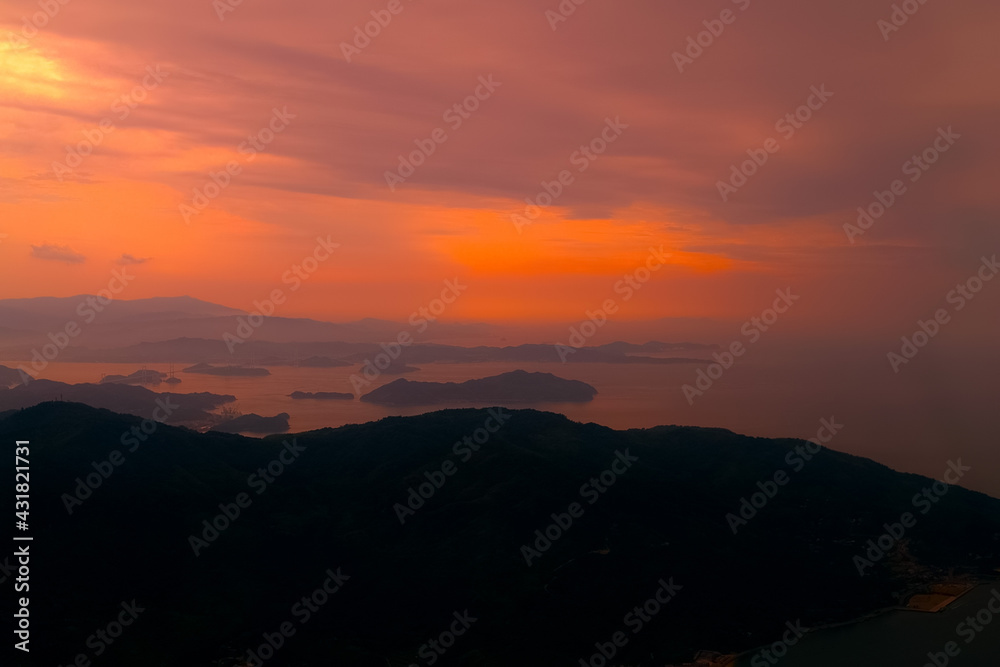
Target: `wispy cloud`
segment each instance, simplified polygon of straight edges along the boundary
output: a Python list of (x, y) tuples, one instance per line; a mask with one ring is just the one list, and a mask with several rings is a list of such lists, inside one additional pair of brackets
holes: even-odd
[(86, 260), (85, 256), (75, 251), (69, 247), (50, 244), (44, 244), (42, 245), (32, 245), (31, 256), (38, 259), (71, 263), (82, 263)]
[(120, 265), (132, 265), (141, 264), (145, 263), (152, 258), (148, 258), (136, 257), (128, 253), (123, 253), (116, 263)]

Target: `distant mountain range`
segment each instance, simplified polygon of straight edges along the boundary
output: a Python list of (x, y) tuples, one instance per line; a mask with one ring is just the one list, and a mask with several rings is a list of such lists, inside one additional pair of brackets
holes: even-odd
[[(335, 342), (283, 343), (251, 339), (239, 347), (238, 355), (231, 354), (222, 339), (182, 338), (115, 348), (68, 347), (58, 356), (59, 361), (102, 363), (203, 363), (268, 366), (304, 365), (311, 367), (332, 367), (371, 363), (386, 351), (382, 344)], [(401, 348), (389, 367), (381, 369), (382, 373), (406, 373), (417, 369), (413, 364), (440, 363), (508, 363), (541, 362), (641, 364), (702, 364), (717, 347), (691, 343), (666, 343), (654, 341), (642, 344), (619, 342), (576, 349), (574, 353), (561, 355), (557, 346), (545, 344), (528, 344), (504, 347), (481, 346), (471, 347), (417, 343)], [(23, 349), (19, 351), (7, 350), (8, 356), (26, 359), (30, 351)]]
[[(103, 306), (93, 294), (69, 297), (45, 297), (0, 300), (0, 359), (9, 349), (19, 355), (50, 342), (47, 334), (63, 332), (68, 322), (79, 323), (81, 331), (72, 344), (103, 348), (117, 347), (182, 338), (199, 338), (221, 340), (225, 333), (235, 334), (241, 318), (246, 319), (247, 312), (189, 297), (160, 297), (130, 300), (117, 299)], [(287, 318), (276, 314), (265, 319), (254, 335), (262, 340), (288, 343), (317, 341), (370, 342), (394, 340), (401, 331), (413, 329), (406, 324), (370, 318), (344, 323), (334, 323), (304, 318)], [(490, 324), (457, 324), (437, 322), (427, 335), (442, 339), (456, 339), (490, 336)]]
[[(504, 341), (502, 328), (492, 324), (435, 322), (421, 334), (411, 324), (368, 318), (354, 322), (334, 323), (305, 318), (267, 317), (260, 326), (242, 329), (253, 333), (249, 338), (239, 333), (241, 321), (246, 328), (247, 312), (187, 297), (164, 297), (130, 300), (115, 300), (102, 307), (95, 296), (83, 295), (61, 298), (0, 299), (0, 359), (29, 359), (35, 351), (63, 336), (68, 324), (79, 326), (78, 334), (66, 340), (70, 347), (60, 352), (59, 360), (111, 362), (155, 361), (184, 363), (249, 361), (252, 357), (260, 363), (318, 365), (328, 364), (324, 357), (337, 364), (360, 363), (383, 351), (379, 343), (394, 341), (405, 331), (418, 343), (407, 348), (403, 363), (427, 363), (433, 361), (519, 361), (559, 359), (552, 344), (505, 346), (457, 347), (461, 341)], [(685, 357), (701, 356), (714, 350), (715, 346), (692, 343), (651, 343), (626, 348), (630, 343), (613, 343), (600, 349), (587, 347), (568, 355), (568, 361), (605, 361), (608, 354), (620, 359), (637, 355)], [(226, 334), (243, 336), (244, 343), (234, 343), (232, 352), (222, 338)], [(437, 350), (431, 341), (452, 341)], [(568, 337), (565, 327), (554, 335)]]
[(215, 366), (205, 363), (199, 363), (181, 370), (186, 373), (210, 375), (231, 377), (235, 376), (246, 377), (261, 377), (270, 375), (269, 371), (265, 368), (253, 367), (244, 367), (232, 365)]
[[(847, 620), (887, 606), (948, 576), (987, 577), (1000, 563), (1000, 501), (953, 486), (923, 515), (912, 503), (934, 480), (893, 471), (869, 460), (824, 449), (794, 471), (805, 441), (750, 438), (722, 430), (668, 426), (620, 431), (529, 410), (452, 410), (260, 440), (161, 425), (92, 489), (80, 489), (142, 419), (70, 403), (47, 403), (0, 417), (0, 441), (30, 440), (32, 537), (31, 622), (33, 664), (69, 664), (78, 653), (94, 654), (86, 638), (116, 619), (124, 604), (140, 606), (143, 614), (99, 656), (104, 667), (144, 664), (233, 667), (264, 645), (268, 665), (304, 667), (426, 664), (434, 641), (451, 627), (468, 629), (451, 641), (440, 665), (552, 667), (585, 661), (621, 631), (628, 642), (616, 652), (614, 664), (660, 666), (689, 660), (700, 649), (734, 652), (779, 640), (790, 620), (807, 626)], [(791, 477), (749, 515), (742, 502), (765, 489), (779, 470)], [(918, 517), (899, 539), (882, 538), (908, 511)], [(741, 512), (750, 517), (734, 536), (728, 515)], [(13, 493), (0, 494), (0, 511), (13, 514)], [(874, 564), (860, 577), (856, 556), (870, 554)], [(871, 552), (877, 540), (888, 555)]]
[(21, 384), (22, 380), (21, 373), (16, 368), (12, 368), (0, 365), (0, 389), (10, 387)]

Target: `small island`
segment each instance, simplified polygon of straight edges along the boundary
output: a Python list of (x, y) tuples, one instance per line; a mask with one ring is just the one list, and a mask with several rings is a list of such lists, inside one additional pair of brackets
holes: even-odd
[(300, 360), (296, 363), (299, 367), (322, 368), (326, 368), (343, 367), (353, 365), (350, 363), (345, 361), (333, 359), (325, 356), (314, 356)]
[(534, 373), (519, 370), (499, 375), (457, 383), (446, 383), (411, 381), (401, 378), (380, 387), (361, 397), (361, 401), (389, 406), (430, 404), (458, 402), (536, 403), (541, 402), (589, 402), (598, 392), (593, 386), (580, 381), (563, 379), (548, 373)]
[(100, 384), (151, 384), (156, 385), (168, 379), (166, 374), (158, 371), (152, 370), (142, 369), (128, 375), (112, 374), (102, 376)]
[(349, 393), (333, 392), (308, 392), (296, 391), (288, 395), (294, 400), (353, 400), (354, 395)]
[(266, 368), (255, 367), (227, 366), (214, 366), (204, 362), (182, 369), (186, 373), (190, 373), (223, 376), (255, 377), (271, 375)]

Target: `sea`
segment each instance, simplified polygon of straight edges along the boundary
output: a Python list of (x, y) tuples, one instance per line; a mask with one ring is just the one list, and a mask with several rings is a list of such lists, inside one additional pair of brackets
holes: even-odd
[[(417, 372), (379, 376), (364, 392), (401, 377), (415, 381), (458, 382), (520, 369), (588, 382), (598, 390), (593, 401), (586, 403), (545, 403), (508, 405), (560, 413), (575, 421), (596, 423), (615, 429), (647, 428), (659, 425), (682, 425), (725, 428), (748, 436), (816, 438), (824, 421), (839, 426), (826, 447), (876, 460), (896, 470), (940, 478), (954, 461), (971, 468), (960, 485), (1000, 497), (1000, 415), (997, 390), (1000, 350), (937, 347), (895, 373), (887, 362), (884, 348), (855, 346), (793, 347), (762, 343), (725, 368), (710, 369), (715, 378), (698, 377), (705, 365), (685, 364), (524, 363), (420, 364)], [(288, 412), (291, 433), (366, 422), (397, 415), (414, 415), (445, 408), (478, 406), (475, 402), (390, 408), (354, 400), (292, 400), (293, 391), (355, 393), (349, 378), (360, 373), (360, 365), (338, 368), (269, 367), (270, 377), (226, 377), (179, 372), (186, 364), (173, 364), (181, 384), (149, 386), (155, 392), (187, 393), (204, 391), (235, 395), (238, 410), (267, 416)], [(99, 382), (103, 374), (130, 374), (143, 367), (168, 372), (170, 364), (69, 363), (55, 360), (39, 376), (68, 383)], [(24, 362), (13, 360), (0, 362), (12, 368)]]

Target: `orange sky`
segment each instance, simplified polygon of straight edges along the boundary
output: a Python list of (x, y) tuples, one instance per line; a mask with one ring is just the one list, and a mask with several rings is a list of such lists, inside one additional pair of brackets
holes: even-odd
[[(0, 235), (0, 298), (97, 292), (122, 264), (137, 275), (123, 298), (186, 294), (243, 309), (280, 285), (282, 272), (311, 253), (319, 235), (341, 245), (279, 314), (333, 320), (373, 317), (401, 319), (439, 293), (444, 280), (460, 277), (470, 288), (444, 317), (459, 320), (574, 320), (612, 294), (614, 283), (643, 263), (651, 247), (662, 247), (671, 260), (618, 315), (628, 320), (680, 317), (741, 318), (762, 309), (777, 286), (817, 295), (801, 316), (818, 327), (836, 318), (882, 318), (888, 302), (920, 310), (999, 248), (997, 184), (1000, 8), (993, 2), (927, 3), (886, 41), (876, 22), (891, 15), (891, 2), (716, 1), (711, 3), (589, 0), (553, 30), (545, 15), (557, 0), (516, 0), (504, 3), (402, 0), (402, 10), (348, 63), (341, 44), (388, 2), (244, 1), (220, 20), (210, 0), (152, 1), (69, 0), (34, 33), (38, 3), (5, 0), (0, 9)], [(856, 244), (849, 243), (842, 226), (898, 177), (905, 161), (932, 144), (939, 128), (952, 126), (961, 137)], [(771, 136), (781, 148), (724, 203), (716, 184)], [(672, 55), (727, 8), (736, 19), (680, 73)], [(405, 182), (388, 188), (385, 174), (440, 127), (447, 138)], [(553, 204), (520, 232), (511, 219), (566, 169), (574, 178)], [(835, 93), (790, 139), (781, 138), (774, 123), (806, 102), (814, 85)], [(204, 210), (185, 219), (180, 207), (232, 160), (240, 170)], [(251, 161), (240, 145), (270, 123), (276, 108), (294, 116)], [(600, 136), (609, 117), (628, 125), (595, 161), (573, 160), (581, 146)], [(457, 128), (445, 113), (491, 77), (499, 84)], [(66, 170), (67, 146), (100, 142), (74, 168)]]

